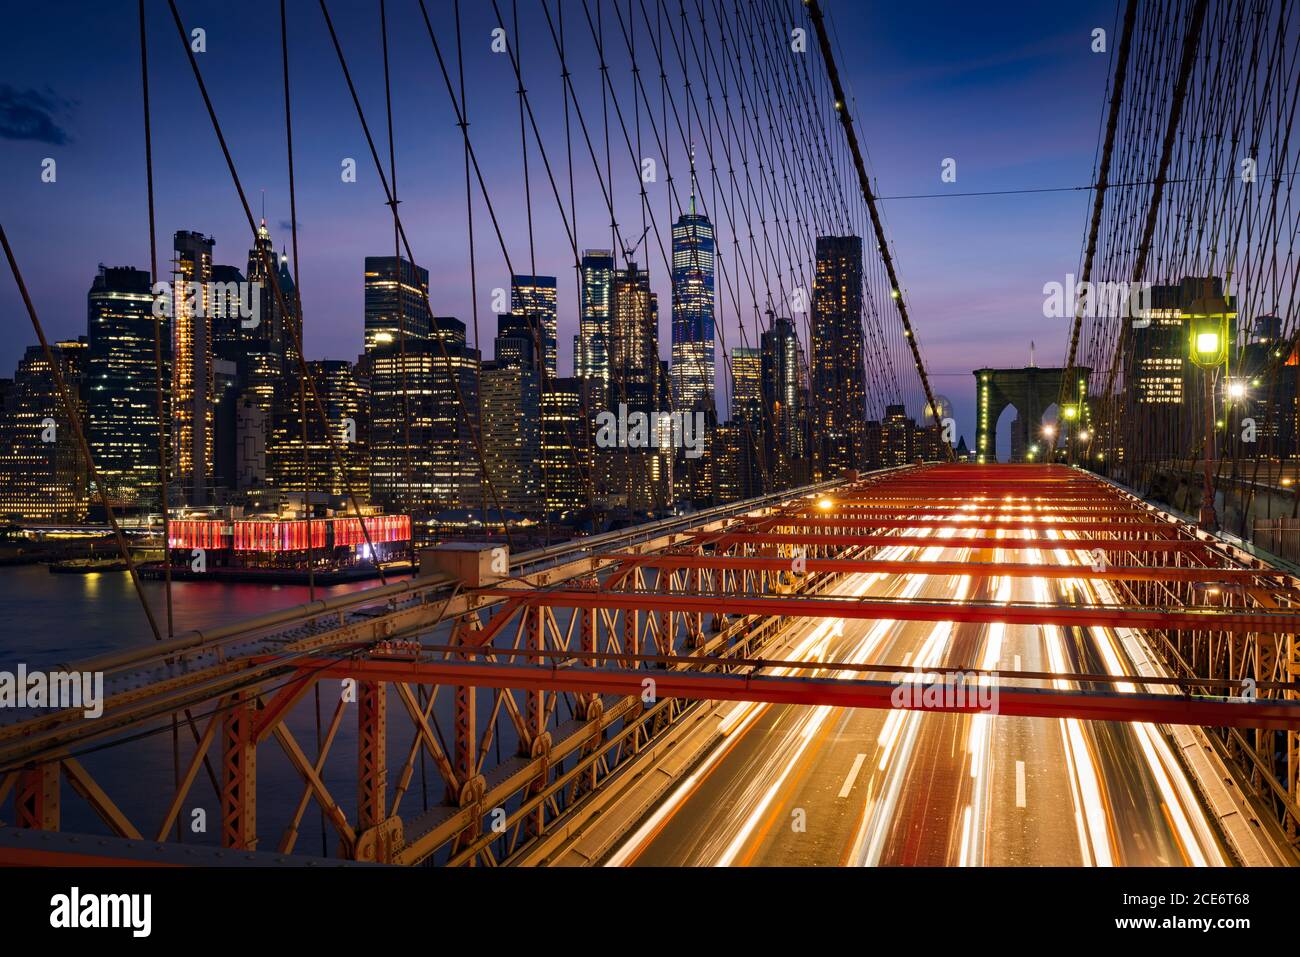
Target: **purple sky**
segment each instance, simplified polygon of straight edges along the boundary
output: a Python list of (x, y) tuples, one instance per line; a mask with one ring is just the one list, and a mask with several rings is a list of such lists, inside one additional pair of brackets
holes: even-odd
[[(994, 10), (965, 3), (871, 4), (826, 0), (828, 12), (880, 195), (1078, 186), (1090, 182), (1109, 56), (1090, 52), (1091, 30), (1100, 25), (1114, 37), (1115, 3), (1006, 3)], [(86, 293), (98, 264), (149, 266), (135, 4), (56, 3), (6, 12), (0, 45), (0, 214), (47, 330), (53, 338), (85, 334)], [(1076, 271), (1091, 193), (1080, 191), (1010, 196), (886, 200), (882, 205), (920, 342), (937, 391), (954, 402), (961, 431), (973, 442), (973, 368), (1028, 364), (1031, 339), (1041, 366), (1063, 361), (1067, 321), (1042, 318), (1043, 284)], [(362, 258), (392, 252), (391, 220), (316, 3), (290, 0), (290, 21), (302, 284), (309, 357), (356, 357), (362, 341)], [(454, 117), (416, 2), (392, 0), (389, 12), (401, 210), (417, 260), (430, 271), (434, 311), (459, 316), (473, 329), (467, 249), (463, 156)], [(198, 57), (256, 213), (265, 189), (267, 219), (277, 245), (290, 242), (277, 9), (273, 2), (180, 2), (187, 26), (206, 29), (208, 51)], [(164, 271), (175, 229), (194, 229), (216, 236), (215, 260), (244, 267), (251, 239), (165, 3), (149, 0), (159, 264)], [(471, 131), (517, 272), (531, 272), (521, 181), (518, 107), (508, 58), (490, 53), (491, 4), (465, 2), (463, 14)], [(567, 198), (558, 60), (537, 0), (520, 0), (520, 48), (531, 98)], [(568, 373), (577, 318), (571, 252), (535, 147), (532, 162), (536, 272), (559, 275), (560, 372)], [(377, 1), (330, 4), (373, 131), (387, 160)], [(485, 343), (494, 335), (491, 289), (508, 285), (509, 272), (477, 191), (475, 211), (478, 320)], [(599, 81), (581, 1), (565, 0), (565, 18), (578, 94), (595, 136), (599, 135)], [(609, 247), (608, 218), (579, 134), (574, 137), (580, 247)], [(0, 375), (10, 374), (32, 332), (10, 276), (0, 276)], [(626, 235), (642, 232), (634, 172), (619, 133), (613, 141), (618, 216)], [(610, 2), (603, 5), (614, 80), (631, 104), (626, 54)], [(660, 252), (642, 253), (661, 297), (661, 344), (667, 354), (669, 290)], [(454, 59), (455, 27), (449, 2), (428, 2), (444, 51)], [(669, 235), (669, 197), (662, 174), (649, 193), (661, 234)], [(741, 344), (733, 309), (723, 307), (728, 346)], [(947, 156), (957, 160), (957, 183), (940, 182), (940, 165)], [(357, 159), (358, 183), (340, 182), (342, 158)], [(41, 183), (41, 160), (57, 160), (57, 183)], [(682, 175), (682, 154), (674, 129), (670, 160)], [(753, 344), (753, 317), (745, 315), (746, 337)], [(645, 155), (655, 152), (647, 123)], [(653, 51), (638, 50), (648, 68)]]

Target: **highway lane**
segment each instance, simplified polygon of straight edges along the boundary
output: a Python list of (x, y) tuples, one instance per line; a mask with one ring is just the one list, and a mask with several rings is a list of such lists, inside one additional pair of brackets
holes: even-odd
[[(728, 734), (611, 857), (609, 863), (647, 865), (1068, 865), (1225, 863), (1225, 855), (1163, 736), (1151, 726), (1010, 717), (741, 704)], [(1122, 638), (1103, 628), (1068, 634), (1055, 627), (903, 622), (844, 622), (805, 625), (792, 639), (796, 648), (813, 640), (820, 662), (849, 661), (1033, 671), (1130, 673)], [(980, 579), (917, 575), (849, 576), (838, 589), (848, 594), (1006, 601), (1045, 601), (1070, 592), (1087, 600), (1114, 600), (1080, 580)], [(1008, 553), (929, 544), (907, 549), (925, 560), (1078, 562), (1080, 552)], [(958, 536), (968, 531), (935, 528), (940, 536)]]

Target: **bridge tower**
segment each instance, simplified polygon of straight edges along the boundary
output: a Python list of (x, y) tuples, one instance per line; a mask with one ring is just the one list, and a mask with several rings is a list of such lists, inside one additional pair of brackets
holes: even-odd
[(1013, 435), (1012, 448), (1027, 449), (1038, 440), (1044, 413), (1063, 396), (1078, 396), (1078, 401), (1060, 410), (1059, 418), (1066, 422), (1073, 420), (1084, 425), (1088, 414), (1086, 406), (1087, 384), (1090, 368), (1074, 366), (1069, 371), (1068, 390), (1062, 391), (1061, 386), (1067, 370), (1060, 368), (1042, 368), (1032, 365), (1024, 368), (1008, 369), (983, 368), (975, 370), (977, 403), (976, 462), (996, 462), (996, 425), (1006, 406), (1013, 406), (1019, 415), (1013, 428), (1018, 429), (1018, 435)]

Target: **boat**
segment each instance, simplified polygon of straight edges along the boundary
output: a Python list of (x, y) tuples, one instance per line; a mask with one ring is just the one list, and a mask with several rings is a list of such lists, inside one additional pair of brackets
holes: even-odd
[(71, 559), (52, 563), (47, 566), (49, 572), (57, 574), (82, 574), (125, 571), (128, 567), (126, 561), (120, 558), (107, 558), (105, 559)]

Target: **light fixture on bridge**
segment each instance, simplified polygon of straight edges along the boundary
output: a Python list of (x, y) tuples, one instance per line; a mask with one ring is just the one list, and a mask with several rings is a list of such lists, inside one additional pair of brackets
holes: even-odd
[(1082, 442), (1087, 442), (1091, 438), (1090, 434), (1088, 430), (1085, 429), (1080, 431), (1077, 435), (1078, 440)]
[(1229, 321), (1237, 315), (1224, 296), (1212, 294), (1212, 287), (1208, 287), (1207, 294), (1193, 302), (1186, 313), (1190, 332), (1190, 360), (1200, 368), (1212, 368), (1226, 361), (1230, 335)]
[(1067, 405), (1063, 407), (1062, 412), (1063, 417), (1068, 420), (1072, 420), (1076, 418), (1078, 414), (1078, 410), (1076, 406), (1072, 405)]
[(824, 497), (818, 501), (818, 508), (824, 511), (829, 511), (834, 505), (832, 499)]
[(1050, 423), (1043, 426), (1042, 431), (1043, 436), (1048, 439), (1053, 439), (1056, 435), (1056, 427)]
[(1227, 384), (1227, 394), (1231, 399), (1240, 400), (1246, 397), (1247, 391), (1247, 386), (1244, 380), (1233, 380)]
[(1213, 369), (1226, 364), (1231, 331), (1230, 322), (1237, 315), (1225, 297), (1215, 291), (1213, 279), (1203, 280), (1203, 295), (1193, 302), (1185, 314), (1188, 320), (1190, 361), (1204, 370), (1205, 435), (1202, 454), (1204, 473), (1200, 511), (1198, 524), (1202, 531), (1213, 532), (1218, 529), (1212, 463), (1215, 457), (1215, 430), (1224, 428), (1222, 422), (1216, 422)]

